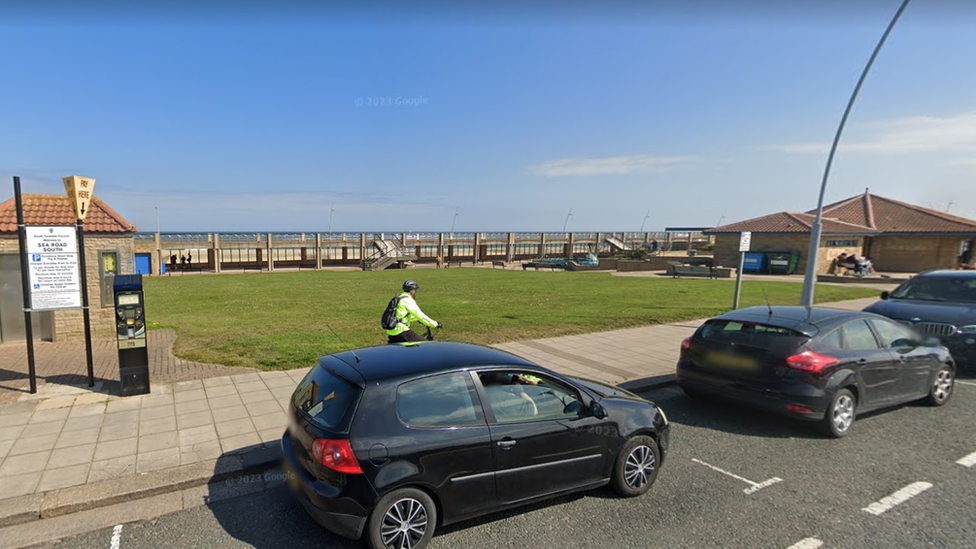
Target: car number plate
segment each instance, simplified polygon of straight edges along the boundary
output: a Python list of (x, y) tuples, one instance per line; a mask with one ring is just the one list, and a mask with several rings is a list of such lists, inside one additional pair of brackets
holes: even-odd
[(727, 368), (746, 371), (752, 371), (758, 369), (758, 364), (755, 358), (723, 352), (710, 351), (706, 355), (706, 362), (709, 366), (721, 368)]

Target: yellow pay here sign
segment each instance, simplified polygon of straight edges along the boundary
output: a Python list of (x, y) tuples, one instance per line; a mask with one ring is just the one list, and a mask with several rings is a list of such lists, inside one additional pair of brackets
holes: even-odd
[(76, 217), (80, 221), (84, 221), (89, 209), (89, 205), (92, 198), (96, 179), (77, 176), (63, 177), (66, 193), (70, 201)]

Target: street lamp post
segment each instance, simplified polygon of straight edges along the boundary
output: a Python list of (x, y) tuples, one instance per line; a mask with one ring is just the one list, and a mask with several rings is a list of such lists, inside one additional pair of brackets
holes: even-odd
[(453, 241), (456, 222), (456, 221), (459, 215), (458, 211), (460, 207), (457, 207), (452, 221), (452, 226), (450, 236)]
[(330, 216), (328, 230), (328, 231), (331, 236), (332, 227), (333, 215), (335, 211), (334, 207), (334, 203), (333, 202), (330, 208)]
[(846, 107), (834, 137), (825, 168), (819, 193), (818, 204), (814, 223), (811, 228), (810, 242), (801, 301), (801, 305), (808, 307), (813, 307), (819, 249), (822, 230), (823, 205), (828, 178), (837, 147), (848, 117), (861, 88), (876, 58), (898, 20), (911, 0), (904, 0), (895, 14), (875, 48), (858, 81)]
[(567, 226), (569, 218), (569, 217), (573, 215), (572, 211), (572, 207), (571, 207), (565, 219), (562, 232), (565, 233), (566, 231)]

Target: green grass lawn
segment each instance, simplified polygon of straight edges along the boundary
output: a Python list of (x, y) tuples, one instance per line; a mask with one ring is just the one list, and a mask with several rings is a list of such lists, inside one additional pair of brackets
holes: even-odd
[[(542, 273), (476, 269), (429, 270), (370, 272), (341, 272), (319, 271), (261, 274), (145, 278), (146, 310), (150, 328), (173, 327), (178, 333), (175, 354), (188, 360), (269, 369), (285, 369), (310, 366), (320, 356), (348, 348), (384, 344), (386, 336), (378, 324), (383, 311), (406, 277), (415, 279), (421, 286), (417, 301), (427, 314), (445, 325), (437, 339), (484, 344), (592, 332), (708, 317), (730, 310), (735, 283), (725, 280), (696, 280), (660, 278), (615, 277), (602, 273)], [(763, 304), (763, 288), (772, 304), (797, 304), (802, 286), (796, 282), (743, 282), (741, 305), (746, 306)], [(817, 286), (817, 302), (835, 301), (876, 295), (873, 289)], [(339, 342), (326, 325), (336, 331), (344, 342)]]

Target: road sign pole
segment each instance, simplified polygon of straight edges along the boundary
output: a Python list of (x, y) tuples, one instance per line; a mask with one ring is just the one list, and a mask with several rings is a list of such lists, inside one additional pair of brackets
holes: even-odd
[(738, 263), (736, 271), (736, 280), (733, 304), (733, 309), (738, 309), (740, 297), (742, 278), (742, 273), (744, 266), (744, 253), (749, 251), (751, 247), (751, 232), (741, 232), (738, 250)]
[(37, 387), (32, 325), (30, 279), (28, 263), (26, 230), (23, 211), (21, 191), (21, 184), (19, 176), (13, 176), (15, 196), (17, 225), (21, 260), (21, 271), (25, 324), (25, 331), (27, 346), (28, 369), (30, 390), (31, 395), (37, 393)]
[(85, 336), (88, 382), (88, 387), (94, 387), (94, 380), (91, 336), (87, 274), (84, 240), (84, 221), (78, 218), (77, 223), (77, 231), (79, 254), (79, 262), (81, 282), (82, 304)]
[(744, 265), (744, 258), (745, 252), (740, 251), (736, 275), (735, 291), (733, 305), (733, 310), (739, 308), (740, 295), (742, 279), (742, 272)]

